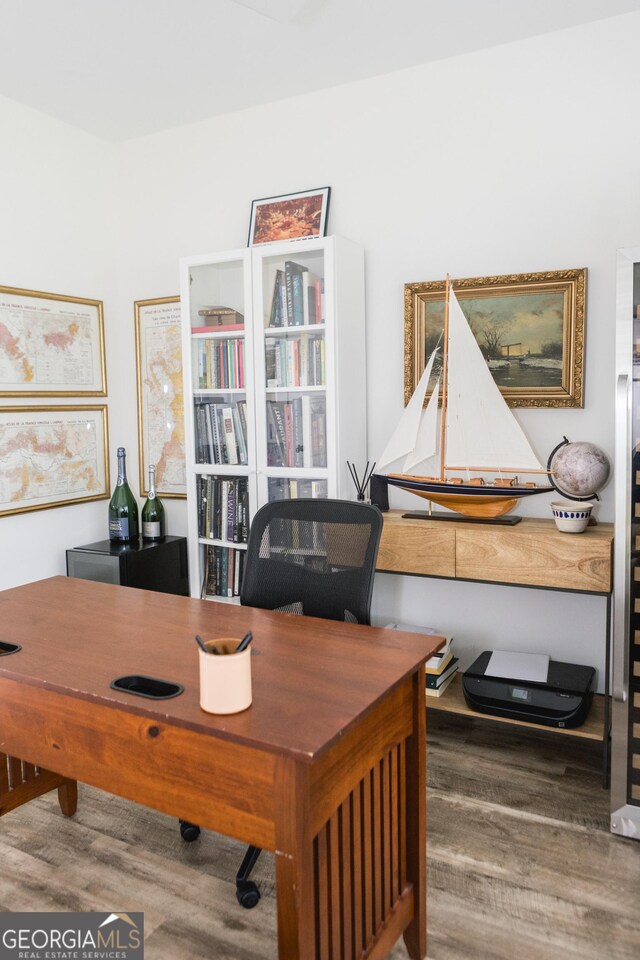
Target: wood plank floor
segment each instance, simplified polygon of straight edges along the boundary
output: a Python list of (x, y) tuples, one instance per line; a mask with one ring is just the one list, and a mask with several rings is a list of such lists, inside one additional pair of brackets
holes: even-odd
[[(429, 960), (637, 960), (640, 955), (640, 843), (613, 837), (608, 830), (608, 794), (601, 787), (600, 749), (595, 745), (476, 720), (430, 713), (428, 717), (428, 898)], [(193, 844), (182, 844), (175, 820), (87, 787), (81, 787), (78, 813), (71, 822), (62, 818), (53, 797), (44, 797), (0, 820), (0, 911), (60, 910), (145, 911), (146, 960), (268, 960), (277, 956), (273, 859), (263, 853), (254, 875), (264, 895), (257, 908), (247, 912), (237, 904), (232, 880), (244, 850), (239, 844), (208, 832)], [(396, 946), (392, 960), (407, 960), (404, 945)]]

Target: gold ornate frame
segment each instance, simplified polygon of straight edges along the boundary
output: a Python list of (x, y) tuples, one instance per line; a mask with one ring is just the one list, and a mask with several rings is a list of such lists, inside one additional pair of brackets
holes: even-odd
[[(18, 389), (14, 386), (3, 389), (3, 384), (0, 380), (0, 397), (78, 397), (107, 396), (103, 308), (103, 301), (5, 286), (0, 286), (0, 322), (2, 318), (2, 309), (11, 310), (11, 305), (6, 298), (13, 299), (15, 308), (20, 306), (20, 300), (26, 300), (25, 307), (30, 300), (39, 301), (56, 301), (62, 304), (71, 304), (85, 306), (95, 311), (94, 324), (94, 337), (98, 355), (93, 359), (92, 370), (95, 385), (89, 389), (72, 389), (75, 385), (73, 382), (58, 389), (37, 389), (29, 386), (30, 381), (25, 377), (25, 389)], [(25, 354), (23, 364), (29, 363), (29, 359)], [(13, 349), (20, 349), (17, 339)], [(63, 344), (60, 349), (64, 349)]]
[[(46, 452), (50, 462), (47, 466), (46, 478), (50, 483), (59, 478), (61, 487), (65, 485), (65, 472), (74, 459), (74, 451), (68, 449), (67, 439), (62, 432), (61, 424), (68, 414), (79, 414), (78, 420), (89, 425), (94, 424), (96, 431), (97, 474), (95, 480), (95, 490), (91, 491), (89, 483), (87, 495), (67, 497), (63, 494), (38, 497), (19, 499), (16, 495), (12, 495), (6, 510), (0, 502), (0, 518), (15, 513), (28, 513), (34, 510), (46, 510), (56, 507), (66, 507), (73, 503), (88, 503), (93, 500), (108, 500), (111, 495), (109, 483), (109, 432), (106, 403), (94, 406), (22, 407), (0, 407), (0, 454), (3, 458), (5, 485), (10, 483), (9, 469), (10, 441), (6, 433), (10, 424), (6, 419), (13, 417), (15, 428), (23, 434), (46, 424), (59, 425), (51, 440), (47, 441), (48, 446), (55, 447), (56, 443), (66, 449), (60, 451), (59, 462), (55, 462), (55, 450), (51, 449)], [(27, 482), (24, 466), (20, 471), (21, 493)], [(28, 463), (36, 474), (38, 468), (31, 459)], [(21, 434), (18, 449), (23, 449), (25, 440)], [(39, 441), (37, 437), (34, 442), (38, 445)], [(80, 471), (84, 467), (80, 461)]]
[[(584, 375), (586, 287), (587, 269), (582, 268), (548, 272), (456, 279), (451, 281), (458, 300), (513, 296), (537, 293), (561, 293), (563, 297), (563, 318), (562, 381), (560, 387), (538, 386), (501, 388), (504, 398), (511, 407), (567, 408), (584, 406)], [(404, 404), (408, 403), (425, 367), (425, 303), (444, 300), (445, 280), (404, 284)]]
[[(147, 424), (144, 412), (143, 381), (145, 373), (142, 369), (143, 359), (143, 352), (141, 338), (145, 308), (156, 307), (172, 304), (180, 304), (180, 296), (134, 301), (136, 357), (137, 391), (138, 435), (139, 470), (140, 480), (140, 495), (145, 498), (148, 494), (148, 472), (149, 462), (146, 453), (148, 449), (147, 434)], [(161, 478), (157, 480), (157, 493), (164, 498), (186, 499), (186, 491), (167, 490), (163, 488)], [(185, 420), (182, 412), (181, 422)]]

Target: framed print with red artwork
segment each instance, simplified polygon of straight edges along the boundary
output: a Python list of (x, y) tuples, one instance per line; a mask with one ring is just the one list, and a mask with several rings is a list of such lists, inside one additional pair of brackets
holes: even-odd
[(276, 197), (253, 200), (248, 245), (252, 245), (283, 240), (304, 239), (325, 236), (330, 193), (330, 186)]

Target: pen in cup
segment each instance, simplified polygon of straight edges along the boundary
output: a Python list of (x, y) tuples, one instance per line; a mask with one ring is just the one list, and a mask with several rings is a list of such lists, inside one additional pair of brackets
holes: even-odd
[(253, 639), (253, 635), (251, 631), (248, 631), (245, 635), (236, 649), (236, 653), (243, 652), (249, 645)]
[(200, 635), (196, 635), (195, 639), (198, 645), (204, 653), (209, 654), (214, 654), (218, 656), (219, 652), (215, 644), (210, 647), (207, 647)]

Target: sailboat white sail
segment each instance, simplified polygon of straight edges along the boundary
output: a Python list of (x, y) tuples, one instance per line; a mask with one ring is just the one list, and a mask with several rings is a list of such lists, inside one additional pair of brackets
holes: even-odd
[(453, 290), (450, 290), (449, 314), (448, 365), (445, 468), (454, 469), (468, 468), (477, 471), (544, 471), (542, 466), (496, 384)]
[[(425, 410), (424, 401), (437, 350), (433, 352), (397, 427), (378, 462), (378, 478), (382, 474), (386, 481), (471, 517), (497, 517), (510, 510), (520, 497), (553, 489), (516, 478), (503, 479), (502, 474), (546, 474), (523, 431), (496, 384), (456, 297), (447, 281), (447, 308), (445, 314), (445, 338), (443, 354), (442, 401), (443, 417), (438, 410), (440, 380), (436, 385)], [(401, 461), (401, 472), (392, 472), (388, 469)], [(463, 471), (467, 477), (445, 476)], [(494, 474), (494, 479), (476, 476), (484, 473)], [(419, 477), (413, 472), (418, 466), (424, 471)]]
[[(424, 400), (432, 370), (436, 351), (434, 351), (407, 406), (404, 410), (396, 428), (377, 463), (378, 470), (382, 471), (404, 457), (412, 457), (421, 433), (421, 427), (427, 411), (423, 410)], [(435, 445), (433, 450), (429, 451), (423, 459), (432, 456), (435, 452)]]

